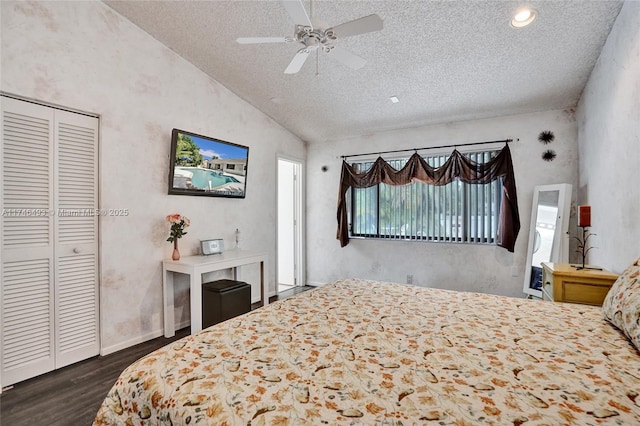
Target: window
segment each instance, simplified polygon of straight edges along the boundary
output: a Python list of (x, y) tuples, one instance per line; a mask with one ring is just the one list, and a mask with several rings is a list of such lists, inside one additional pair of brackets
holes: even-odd
[[(497, 232), (502, 190), (501, 178), (487, 184), (469, 184), (456, 180), (444, 186), (429, 185), (418, 182), (403, 186), (392, 186), (381, 184), (368, 188), (351, 189), (350, 236), (355, 237), (472, 243), (495, 243)], [(464, 154), (473, 161), (484, 163), (495, 157), (501, 151), (485, 151)], [(431, 167), (438, 167), (445, 163), (449, 155), (424, 156), (424, 158)], [(370, 162), (361, 162), (352, 164), (360, 172), (366, 171), (374, 163)], [(407, 159), (390, 160), (388, 163), (398, 170), (404, 166)]]

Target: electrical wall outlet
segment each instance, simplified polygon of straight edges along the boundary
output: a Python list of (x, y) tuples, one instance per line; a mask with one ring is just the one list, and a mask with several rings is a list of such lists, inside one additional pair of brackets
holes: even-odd
[(413, 282), (413, 275), (407, 275), (407, 276), (406, 280), (407, 284), (412, 284)]

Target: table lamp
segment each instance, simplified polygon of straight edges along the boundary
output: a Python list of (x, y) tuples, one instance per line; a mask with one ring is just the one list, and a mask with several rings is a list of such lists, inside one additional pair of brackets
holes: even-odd
[(585, 265), (586, 257), (587, 253), (594, 247), (588, 247), (588, 240), (591, 235), (597, 235), (595, 234), (590, 234), (588, 229), (591, 225), (591, 206), (585, 205), (578, 206), (578, 227), (582, 227), (582, 239), (575, 237), (578, 242), (578, 248), (577, 252), (581, 254), (583, 264), (575, 266), (577, 270), (590, 269), (601, 269), (599, 268), (590, 268)]

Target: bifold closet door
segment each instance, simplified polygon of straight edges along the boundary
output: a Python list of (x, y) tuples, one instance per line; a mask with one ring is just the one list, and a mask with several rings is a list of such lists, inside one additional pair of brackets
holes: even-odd
[(55, 256), (54, 269), (55, 299), (56, 369), (98, 354), (99, 350), (98, 297), (98, 272), (97, 249), (98, 234), (97, 165), (97, 148), (98, 120), (94, 117), (56, 110), (54, 138), (56, 142), (54, 180), (54, 196), (56, 211), (54, 223), (55, 241)]
[(0, 350), (2, 369), (0, 376), (2, 387), (99, 354), (97, 256), (97, 146), (98, 118), (2, 97), (2, 179), (0, 183), (2, 194), (2, 241), (0, 259), (0, 314), (2, 325)]
[(2, 242), (0, 287), (2, 330), (2, 385), (5, 386), (52, 370), (55, 366), (54, 343), (55, 336), (54, 315), (54, 216), (50, 213), (54, 208), (53, 183), (53, 149), (54, 119), (53, 110), (41, 106), (12, 99), (2, 98), (2, 192)]

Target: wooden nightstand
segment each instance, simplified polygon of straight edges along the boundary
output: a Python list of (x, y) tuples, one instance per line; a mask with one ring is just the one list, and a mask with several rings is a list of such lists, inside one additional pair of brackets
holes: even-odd
[(593, 270), (589, 269), (577, 270), (574, 264), (548, 263), (543, 262), (542, 288), (543, 300), (548, 300), (558, 302), (565, 302), (594, 305), (602, 305), (605, 297), (611, 286), (619, 276), (606, 270)]

